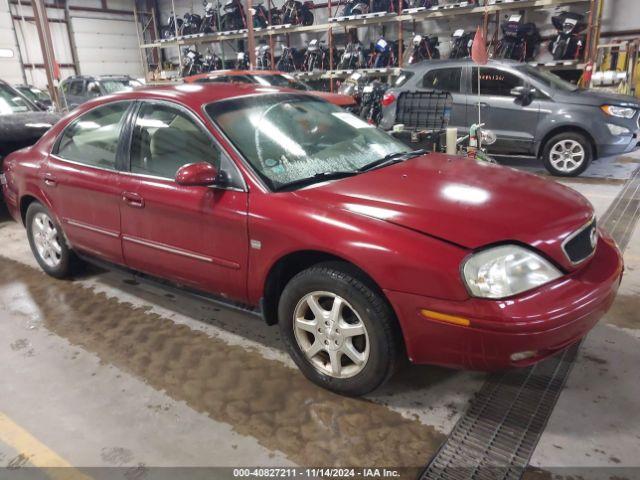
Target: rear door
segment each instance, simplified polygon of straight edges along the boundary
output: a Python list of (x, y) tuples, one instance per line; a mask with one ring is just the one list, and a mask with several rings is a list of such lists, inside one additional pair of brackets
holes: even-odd
[(428, 71), (423, 75), (422, 79), (418, 79), (418, 88), (425, 90), (439, 90), (451, 93), (453, 101), (451, 116), (449, 123), (449, 127), (457, 127), (459, 134), (467, 129), (466, 123), (467, 109), (467, 96), (463, 88), (463, 70), (461, 66), (456, 67), (436, 68)]
[[(524, 106), (521, 100), (511, 95), (511, 90), (516, 87), (526, 85), (525, 79), (511, 70), (495, 67), (472, 67), (471, 71), (470, 94), (467, 98), (467, 126), (478, 122), (478, 103), (480, 103), (480, 118), (486, 129), (491, 130), (497, 135), (497, 142), (488, 148), (492, 152), (502, 154), (520, 154), (527, 155), (533, 152), (535, 132), (539, 117), (540, 102), (533, 102)], [(478, 95), (478, 74), (480, 70), (480, 91)]]
[(99, 106), (80, 116), (67, 127), (56, 144), (43, 170), (42, 183), (49, 199), (66, 235), (74, 248), (95, 255), (110, 262), (122, 264), (123, 260), (120, 238), (120, 192), (118, 166), (121, 133), (133, 103), (129, 100)]

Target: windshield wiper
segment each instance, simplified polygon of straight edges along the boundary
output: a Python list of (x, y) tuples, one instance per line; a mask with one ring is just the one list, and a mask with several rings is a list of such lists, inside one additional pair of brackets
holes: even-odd
[(329, 180), (333, 180), (357, 175), (357, 172), (353, 171), (331, 171), (329, 172), (321, 172), (305, 178), (286, 183), (276, 188), (275, 191), (278, 191), (294, 189)]
[(387, 155), (379, 159), (372, 162), (361, 167), (356, 171), (360, 172), (365, 172), (377, 168), (381, 168), (388, 165), (396, 163), (418, 156), (428, 153), (428, 151), (423, 149), (413, 150), (415, 151), (405, 152), (398, 152)]

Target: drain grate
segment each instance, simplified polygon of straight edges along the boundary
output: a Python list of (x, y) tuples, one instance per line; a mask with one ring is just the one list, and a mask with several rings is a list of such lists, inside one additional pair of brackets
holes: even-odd
[(425, 480), (492, 479), (519, 479), (527, 466), (530, 457), (544, 429), (577, 354), (579, 346), (575, 345), (531, 367), (490, 375), (464, 415), (458, 422), (447, 440), (428, 466), (421, 478)]
[[(450, 434), (447, 440), (432, 459), (419, 480), (516, 480), (521, 478), (551, 414), (579, 350), (580, 344), (575, 345), (531, 367), (490, 375)], [(640, 167), (632, 175), (598, 223), (613, 236), (622, 251), (626, 248), (640, 217)]]

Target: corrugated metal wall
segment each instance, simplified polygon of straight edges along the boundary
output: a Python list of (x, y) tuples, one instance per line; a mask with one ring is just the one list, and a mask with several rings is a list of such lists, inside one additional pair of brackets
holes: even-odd
[[(107, 9), (124, 11), (132, 13), (112, 13), (102, 10), (102, 2), (98, 0), (69, 0), (69, 6), (94, 9), (98, 11), (70, 10), (70, 27), (76, 47), (78, 62), (79, 74), (127, 74), (137, 77), (143, 76), (133, 11), (134, 0), (107, 0)], [(0, 49), (8, 48), (14, 51), (13, 58), (0, 58), (0, 78), (12, 83), (23, 83), (24, 79), (20, 67), (19, 52), (25, 67), (26, 82), (42, 87), (46, 86), (46, 76), (43, 69), (38, 67), (42, 64), (42, 56), (36, 28), (32, 19), (33, 11), (29, 5), (18, 5), (7, 0), (0, 0)], [(47, 13), (50, 20), (50, 28), (57, 62), (62, 66), (69, 65), (60, 69), (63, 79), (75, 73), (71, 48), (64, 9), (58, 8), (48, 8)], [(15, 40), (17, 34), (20, 49), (18, 53)]]

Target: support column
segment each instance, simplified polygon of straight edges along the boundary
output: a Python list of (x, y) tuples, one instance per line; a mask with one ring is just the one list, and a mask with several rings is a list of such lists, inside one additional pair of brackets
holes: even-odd
[(43, 61), (48, 83), (48, 88), (52, 101), (58, 110), (62, 109), (58, 88), (59, 78), (59, 69), (56, 68), (55, 54), (45, 5), (43, 0), (33, 0), (32, 3), (35, 22), (39, 38), (43, 57)]

